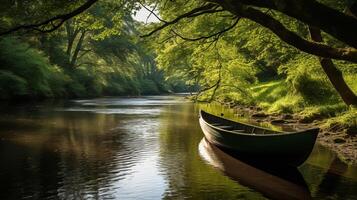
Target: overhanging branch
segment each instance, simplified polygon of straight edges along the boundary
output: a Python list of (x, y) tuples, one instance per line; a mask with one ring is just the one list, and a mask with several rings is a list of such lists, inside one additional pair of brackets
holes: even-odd
[[(269, 29), (279, 37), (280, 39), (289, 44), (304, 52), (321, 57), (349, 61), (357, 63), (357, 50), (353, 48), (335, 48), (322, 43), (315, 42), (304, 39), (294, 32), (288, 29), (279, 21), (274, 18), (268, 14), (254, 8), (247, 6), (236, 1), (210, 1), (215, 2), (222, 6), (223, 10), (218, 10), (216, 5), (212, 4), (208, 4), (194, 9), (189, 12), (183, 14), (179, 16), (173, 20), (163, 24), (142, 37), (146, 37), (151, 35), (158, 31), (162, 30), (168, 26), (178, 23), (182, 19), (200, 15), (208, 13), (217, 12), (228, 11), (239, 18), (241, 17), (249, 19)], [(211, 36), (205, 36), (197, 38), (187, 38), (180, 35), (176, 32), (173, 32), (178, 36), (186, 40), (195, 41), (206, 38)], [(226, 4), (218, 2), (230, 2)], [(260, 2), (257, 0), (253, 0), (253, 2)], [(262, 3), (261, 6), (268, 6)], [(216, 10), (211, 10), (214, 8)], [(239, 0), (244, 1), (246, 0)]]
[[(49, 32), (53, 31), (57, 29), (67, 20), (81, 13), (90, 8), (93, 4), (97, 2), (99, 0), (88, 0), (88, 1), (76, 9), (66, 14), (58, 15), (44, 21), (32, 24), (22, 25), (17, 26), (8, 30), (1, 32), (0, 33), (0, 37), (1, 35), (5, 35), (21, 30), (34, 30), (42, 32)], [(42, 29), (39, 27), (45, 26), (47, 25), (51, 25), (51, 28), (46, 29)]]
[(334, 48), (330, 46), (320, 43), (309, 41), (301, 37), (295, 33), (286, 28), (282, 23), (269, 15), (258, 10), (250, 7), (247, 8), (243, 7), (235, 7), (234, 12), (236, 15), (244, 17), (253, 21), (269, 29), (279, 37), (280, 39), (289, 44), (304, 52), (314, 55), (322, 57), (349, 61), (357, 63), (357, 50), (352, 48)]
[(207, 36), (202, 36), (195, 38), (188, 38), (181, 35), (176, 32), (177, 31), (171, 30), (176, 36), (177, 36), (184, 40), (189, 41), (195, 41), (204, 40), (212, 38), (217, 38), (221, 36), (221, 35), (235, 27), (238, 23), (240, 18), (237, 18), (235, 22), (230, 26), (222, 30)]
[[(219, 5), (228, 10), (232, 11), (238, 7), (245, 6), (253, 6), (255, 7), (272, 9), (294, 18), (302, 22), (312, 26), (319, 27), (320, 29), (352, 47), (357, 48), (357, 29), (354, 27), (357, 27), (357, 18), (355, 18), (337, 10), (329, 7), (315, 0), (205, 0), (208, 2), (215, 3)], [(349, 8), (351, 10), (355, 9), (355, 14), (357, 9), (357, 3), (352, 3)]]
[(147, 34), (140, 36), (142, 37), (146, 37), (150, 36), (159, 31), (169, 26), (177, 23), (183, 19), (186, 18), (194, 17), (208, 13), (220, 12), (223, 10), (217, 10), (213, 9), (217, 7), (217, 5), (213, 4), (206, 4), (206, 5), (193, 9), (190, 11), (179, 16), (173, 20), (171, 21), (165, 22), (160, 26), (156, 28)]
[(140, 5), (150, 13), (147, 17), (146, 19), (146, 23), (147, 22), (151, 15), (155, 16), (158, 20), (162, 22), (167, 23), (167, 22), (163, 20), (154, 12), (157, 6), (157, 4), (154, 4), (156, 5), (152, 8), (154, 9), (150, 9), (140, 2), (139, 3)]

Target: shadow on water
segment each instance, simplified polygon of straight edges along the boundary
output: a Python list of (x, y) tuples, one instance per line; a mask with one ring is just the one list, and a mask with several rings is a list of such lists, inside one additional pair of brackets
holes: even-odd
[(253, 189), (261, 193), (268, 198), (285, 200), (286, 199), (302, 199), (306, 200), (311, 198), (310, 192), (302, 176), (297, 168), (287, 167), (273, 168), (266, 166), (259, 165), (259, 166), (248, 164), (247, 161), (242, 161), (237, 159), (221, 149), (210, 143), (203, 137), (199, 145), (199, 150), (200, 156), (210, 164), (221, 171), (230, 178), (241, 184)]

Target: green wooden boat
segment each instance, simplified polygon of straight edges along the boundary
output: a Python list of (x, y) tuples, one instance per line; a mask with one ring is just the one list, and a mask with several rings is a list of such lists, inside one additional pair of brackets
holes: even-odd
[(225, 119), (208, 113), (201, 110), (200, 113), (199, 123), (207, 140), (211, 143), (227, 151), (243, 160), (245, 159), (254, 160), (265, 164), (276, 165), (286, 164), (294, 166), (299, 166), (308, 158), (314, 146), (319, 130), (318, 128), (295, 132), (284, 132), (276, 131), (252, 125), (237, 122)]

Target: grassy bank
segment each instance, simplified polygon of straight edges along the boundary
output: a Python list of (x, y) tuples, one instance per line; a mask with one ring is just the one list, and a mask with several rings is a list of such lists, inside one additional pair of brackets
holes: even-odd
[[(304, 97), (299, 94), (291, 94), (287, 89), (287, 87), (284, 81), (273, 81), (275, 82), (264, 83), (254, 86), (250, 89), (256, 105), (263, 109), (268, 113), (295, 113), (302, 119), (299, 121), (308, 123), (317, 120), (322, 120), (321, 127), (327, 129), (334, 129), (335, 131), (338, 129), (348, 128), (348, 131), (357, 130), (357, 108), (349, 107), (340, 101), (336, 101), (336, 98), (329, 98), (333, 100), (326, 101), (312, 102), (304, 101)], [(352, 81), (352, 76), (347, 78), (351, 87), (357, 92), (357, 83)]]

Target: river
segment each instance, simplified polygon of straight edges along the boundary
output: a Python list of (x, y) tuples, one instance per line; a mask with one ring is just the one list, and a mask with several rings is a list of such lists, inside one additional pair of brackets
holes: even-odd
[[(204, 144), (203, 135), (198, 123), (198, 111), (200, 107), (216, 112), (225, 112), (229, 116), (230, 111), (222, 107), (194, 104), (186, 100), (181, 96), (149, 96), (137, 98), (103, 98), (50, 103), (46, 102), (38, 103), (7, 104), (1, 107), (0, 128), (0, 199), (203, 199), (262, 199), (279, 198), (279, 186), (284, 191), (303, 193), (304, 198), (321, 199), (357, 199), (357, 166), (348, 165), (339, 160), (333, 152), (317, 144), (308, 160), (292, 174), (288, 174), (286, 179), (248, 166), (238, 161), (222, 161), (219, 152)], [(262, 176), (257, 186), (250, 177)], [(301, 181), (296, 182), (289, 180), (293, 176), (301, 177)], [(271, 184), (276, 182), (277, 186)]]

